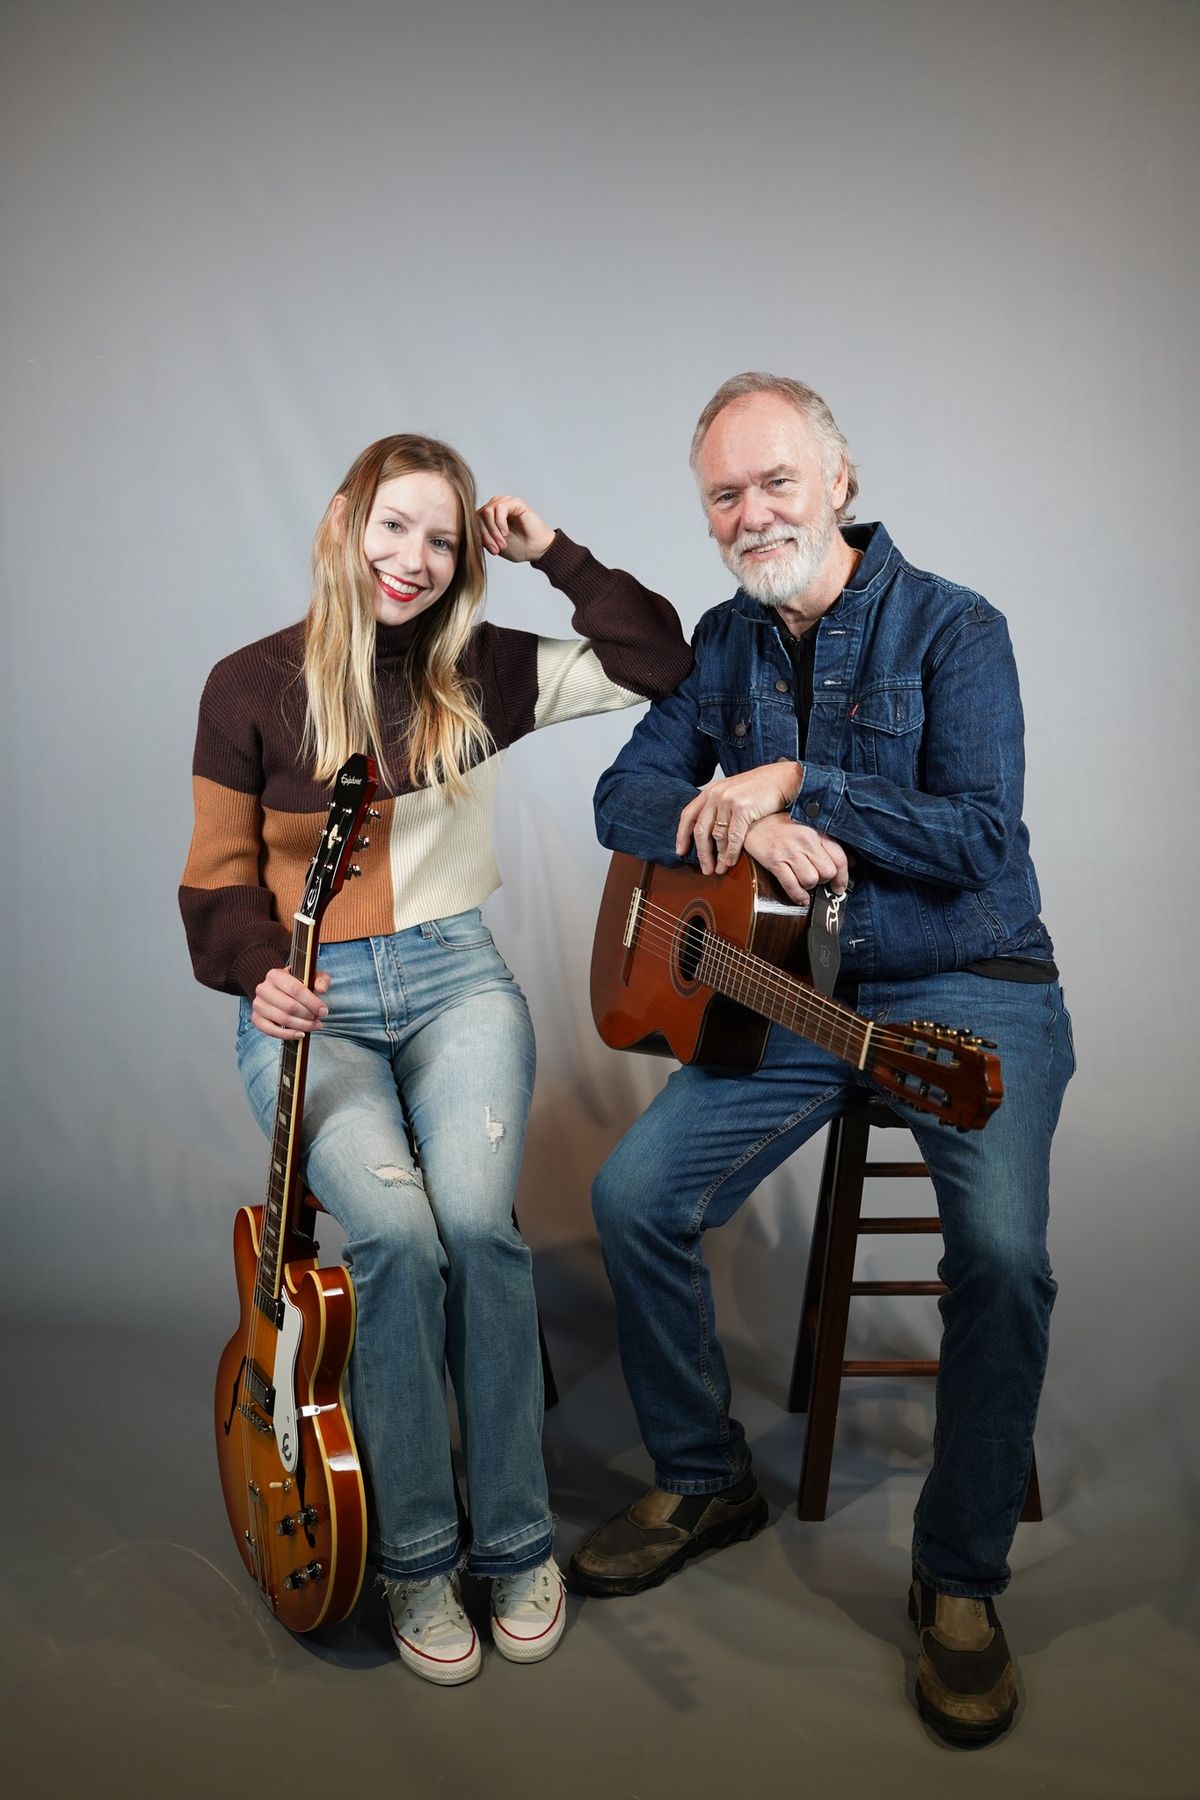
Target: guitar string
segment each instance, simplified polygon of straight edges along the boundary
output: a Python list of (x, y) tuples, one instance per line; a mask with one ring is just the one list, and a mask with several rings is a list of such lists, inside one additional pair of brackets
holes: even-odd
[[(787, 1002), (796, 1017), (802, 1012), (809, 1028), (815, 1020), (829, 1021), (830, 1026), (840, 1030), (849, 1044), (859, 1037), (857, 1054), (846, 1059), (857, 1063), (868, 1026), (875, 1024), (870, 1040), (894, 1051), (914, 1048), (912, 1035), (890, 1024), (874, 1023), (806, 985), (799, 977), (780, 971), (760, 957), (711, 931), (701, 915), (692, 915), (705, 931), (699, 961), (704, 957), (708, 946), (716, 947), (710, 966), (715, 974), (746, 978), (761, 999)], [(650, 947), (651, 931), (654, 937), (652, 953), (673, 962), (681, 934), (679, 929), (691, 921), (649, 900), (644, 900), (638, 916), (635, 941)], [(936, 1046), (957, 1059), (961, 1044)], [(931, 1070), (939, 1066), (939, 1058), (923, 1059)], [(701, 985), (716, 986), (699, 975)], [(940, 1064), (944, 1069), (953, 1066), (947, 1062)]]
[[(710, 930), (701, 915), (692, 915), (704, 930), (701, 960), (706, 959), (717, 976), (732, 974), (749, 979), (765, 997), (789, 1000), (811, 1012), (835, 1018), (848, 1030), (859, 1028), (864, 1031), (873, 1022), (813, 988), (800, 977), (778, 969), (763, 958)], [(646, 900), (639, 914), (637, 935), (641, 939), (643, 923), (654, 924), (656, 938), (655, 952), (670, 957), (681, 939), (678, 927), (692, 921)], [(874, 1037), (889, 1031), (892, 1027), (875, 1024)], [(896, 1037), (897, 1043), (908, 1042), (906, 1037)], [(702, 981), (702, 985), (715, 985), (710, 981)], [(710, 945), (715, 953), (708, 957)]]
[[(279, 1191), (281, 1105), (290, 1041), (283, 1041), (275, 1113), (273, 1118), (267, 1190), (261, 1216), (259, 1253), (256, 1270), (247, 1355), (247, 1375), (273, 1386), (274, 1358), (269, 1376), (259, 1359), (259, 1350), (264, 1341), (269, 1352), (273, 1342), (267, 1331), (266, 1307), (274, 1297), (274, 1287), (280, 1276), (285, 1224), (286, 1193)], [(253, 1479), (252, 1436), (258, 1429), (247, 1419), (244, 1440), (248, 1490), (255, 1519), (257, 1577), (261, 1590), (270, 1598), (278, 1589), (274, 1546), (269, 1529), (269, 1511)], [(300, 925), (294, 920), (288, 967), (293, 974), (301, 961)], [(290, 1124), (295, 1088), (294, 1074), (287, 1119)], [(262, 1410), (256, 1393), (253, 1397), (256, 1415)], [(272, 1267), (268, 1283), (268, 1261)]]
[[(871, 1021), (853, 1013), (847, 1020), (837, 1002), (823, 1006), (752, 969), (752, 985), (758, 993), (727, 991), (719, 985), (720, 969), (716, 969), (717, 981), (710, 979), (707, 967), (696, 976), (697, 983), (718, 992), (727, 992), (727, 996), (801, 1034), (806, 1035), (857, 1067), (861, 1059), (868, 1026), (872, 1026), (869, 1063), (873, 1067), (880, 1052), (909, 1054), (920, 1058), (922, 1076), (928, 1077), (939, 1068), (946, 1071), (964, 1066), (960, 1045), (931, 1045), (938, 1055), (923, 1055), (921, 1037), (894, 1025)], [(651, 945), (651, 933), (639, 929), (636, 942), (668, 963), (673, 962), (679, 942), (675, 933), (660, 934), (658, 941)], [(773, 1015), (762, 1002), (784, 995), (788, 1017), (783, 1016), (783, 1006)], [(824, 1024), (825, 1030), (818, 1033), (817, 1024)]]
[[(708, 933), (708, 942), (716, 947), (710, 954), (707, 945), (697, 960), (696, 982), (811, 1036), (845, 1060), (858, 1064), (869, 1022), (852, 1014), (848, 1021), (836, 1002), (824, 1007), (806, 993), (795, 990), (784, 980), (766, 975), (751, 962), (737, 959), (725, 940), (715, 939)], [(635, 942), (667, 963), (675, 963), (680, 934), (649, 920), (639, 924)]]
[[(845, 1043), (840, 1048), (834, 1033), (823, 1039), (812, 1029), (812, 1007), (801, 1020), (799, 1006), (793, 1006), (791, 1019), (779, 1017), (780, 1024), (810, 1038), (863, 1073), (871, 1076), (891, 1097), (906, 1102), (947, 1122), (961, 1122), (966, 1129), (968, 1117), (981, 1125), (977, 1112), (971, 1113), (971, 1070), (965, 1068), (960, 1048), (939, 1047), (946, 1055), (928, 1056), (920, 1054), (920, 1037), (877, 1024), (870, 1038), (871, 1053), (864, 1066), (862, 1059), (866, 1029), (872, 1022), (850, 1012), (850, 1019), (862, 1027), (856, 1047), (845, 1023), (839, 1032)], [(633, 943), (666, 962), (674, 961), (679, 938), (676, 932), (665, 933), (650, 920), (651, 931), (643, 932), (640, 923)], [(896, 1066), (888, 1057), (900, 1055), (918, 1063), (917, 1068)], [(697, 984), (721, 993), (703, 974)], [(986, 1092), (986, 1081), (975, 1095), (976, 1108)], [(748, 999), (751, 1010), (762, 1012), (761, 1006)], [(725, 940), (719, 940), (724, 948), (739, 952)], [(838, 1003), (829, 1003), (840, 1014), (843, 1010)], [(909, 1086), (910, 1081), (920, 1083), (915, 1089)], [(650, 942), (652, 932), (658, 941)]]
[[(258, 1377), (273, 1386), (274, 1358), (272, 1354), (270, 1375), (259, 1361), (259, 1351), (265, 1337), (268, 1352), (275, 1347), (268, 1325), (277, 1339), (279, 1326), (266, 1317), (265, 1307), (282, 1297), (284, 1252), (286, 1247), (287, 1185), (283, 1178), (287, 1171), (286, 1138), (291, 1129), (299, 1080), (300, 1049), (290, 1050), (293, 1040), (285, 1040), (281, 1052), (280, 1074), (272, 1131), (267, 1192), (264, 1203), (249, 1334), (247, 1376), (252, 1368)], [(247, 1485), (256, 1524), (257, 1579), (261, 1589), (277, 1603), (279, 1587), (276, 1547), (269, 1529), (270, 1517), (267, 1501), (254, 1484), (251, 1435), (255, 1429), (247, 1419), (243, 1440)], [(294, 920), (288, 967), (294, 975), (307, 961), (298, 918)], [(281, 1107), (289, 1052), (292, 1059), (291, 1084), (285, 1116)]]
[[(283, 1041), (272, 1135), (267, 1190), (263, 1208), (243, 1378), (243, 1396), (249, 1390), (250, 1370), (265, 1378), (257, 1357), (265, 1333), (268, 1348), (273, 1348), (278, 1336), (278, 1322), (267, 1317), (265, 1306), (282, 1300), (285, 1280), (289, 1198), (301, 1178), (298, 1166), (300, 1148), (295, 1128), (296, 1098), (302, 1087), (306, 1060), (307, 1039)], [(252, 1428), (248, 1417), (241, 1415), (243, 1468), (256, 1529), (255, 1577), (260, 1587), (277, 1604), (279, 1587), (275, 1540), (269, 1530), (269, 1509), (265, 1496), (253, 1497)], [(300, 916), (294, 916), (288, 970), (300, 979), (314, 971), (316, 924), (308, 920), (305, 941)], [(374, 790), (362, 791), (357, 808), (336, 807), (343, 822), (353, 823), (345, 836), (354, 838)], [(282, 1112), (281, 1103), (289, 1051), (292, 1059), (286, 1117)], [(269, 1253), (272, 1268), (270, 1283), (263, 1282), (264, 1262)], [(316, 854), (318, 859), (327, 842), (332, 812)], [(274, 1359), (272, 1355), (269, 1385), (273, 1385)], [(292, 1143), (292, 1157), (288, 1156), (288, 1138)], [(273, 1419), (270, 1434), (275, 1445)], [(292, 1180), (284, 1179), (290, 1168)]]

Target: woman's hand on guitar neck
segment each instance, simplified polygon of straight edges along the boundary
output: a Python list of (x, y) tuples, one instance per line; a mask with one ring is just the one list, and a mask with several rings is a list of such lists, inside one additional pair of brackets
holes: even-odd
[(676, 835), (676, 853), (683, 856), (694, 841), (702, 873), (723, 874), (737, 862), (750, 827), (767, 816), (785, 814), (794, 801), (803, 780), (803, 765), (790, 761), (778, 761), (710, 782), (681, 812)]
[(257, 1029), (267, 1035), (285, 1040), (294, 1040), (319, 1027), (328, 1010), (321, 997), (328, 991), (331, 977), (323, 971), (317, 973), (312, 991), (306, 987), (285, 968), (277, 968), (268, 972), (256, 989), (252, 1006), (252, 1020)]
[(817, 886), (827, 884), (835, 893), (844, 891), (848, 884), (847, 854), (841, 845), (831, 838), (795, 822), (787, 814), (777, 813), (753, 823), (745, 835), (744, 848), (754, 859), (771, 873), (791, 900), (802, 905)]

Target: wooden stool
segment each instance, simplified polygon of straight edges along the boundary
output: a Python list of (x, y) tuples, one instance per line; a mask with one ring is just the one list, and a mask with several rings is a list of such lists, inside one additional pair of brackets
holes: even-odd
[[(544, 1409), (548, 1411), (558, 1404), (559, 1397), (538, 1309), (538, 1336), (544, 1388)], [(319, 1198), (306, 1188), (303, 1197), (304, 1207), (310, 1210), (298, 1223), (300, 1236), (312, 1242), (313, 1238), (311, 1213), (324, 1211)], [(512, 1222), (517, 1225), (515, 1210)], [(314, 1254), (317, 1247), (313, 1241)]]
[[(861, 1217), (863, 1182), (867, 1177), (928, 1177), (924, 1161), (867, 1162), (870, 1127), (908, 1129), (905, 1120), (882, 1101), (871, 1099), (855, 1105), (831, 1121), (825, 1154), (788, 1401), (788, 1411), (810, 1413), (798, 1494), (799, 1518), (812, 1522), (825, 1518), (841, 1379), (850, 1376), (937, 1375), (938, 1361), (911, 1359), (844, 1360), (849, 1304), (854, 1295), (939, 1295), (947, 1290), (939, 1280), (858, 1281), (853, 1276), (859, 1235), (941, 1233), (938, 1215), (866, 1218)], [(1029, 1483), (1021, 1518), (1030, 1522), (1042, 1518), (1036, 1463), (1031, 1459)]]

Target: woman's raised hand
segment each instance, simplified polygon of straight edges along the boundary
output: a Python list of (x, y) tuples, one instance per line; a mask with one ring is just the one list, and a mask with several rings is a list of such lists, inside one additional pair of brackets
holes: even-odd
[(483, 544), (487, 551), (515, 563), (530, 561), (543, 555), (553, 542), (555, 532), (522, 498), (508, 495), (494, 496), (478, 509)]
[(252, 1008), (252, 1020), (257, 1029), (267, 1035), (286, 1040), (294, 1040), (319, 1027), (328, 1010), (321, 997), (328, 991), (331, 977), (323, 970), (315, 975), (314, 990), (308, 989), (285, 968), (277, 968), (269, 971), (256, 988)]

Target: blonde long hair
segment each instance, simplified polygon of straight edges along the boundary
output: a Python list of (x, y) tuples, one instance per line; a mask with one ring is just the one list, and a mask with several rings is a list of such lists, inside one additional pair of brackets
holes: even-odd
[[(463, 773), (491, 741), (479, 711), (478, 699), (458, 668), (485, 594), (486, 577), (476, 512), (475, 485), (468, 466), (448, 445), (420, 435), (396, 435), (374, 442), (354, 461), (326, 510), (313, 543), (313, 597), (304, 622), (304, 676), (307, 694), (304, 748), (318, 782), (329, 783), (347, 757), (366, 748), (376, 759), (384, 785), (405, 772), (414, 786), (444, 784), (456, 798), (467, 791)], [(426, 471), (443, 477), (455, 491), (462, 511), (462, 527), (454, 575), (443, 597), (416, 621), (406, 669), (411, 695), (411, 716), (404, 747), (408, 770), (389, 769), (376, 702), (374, 584), (362, 550), (363, 535), (378, 486), (396, 475)]]

